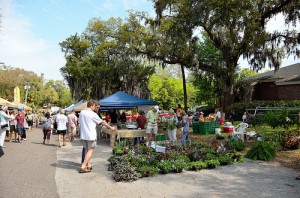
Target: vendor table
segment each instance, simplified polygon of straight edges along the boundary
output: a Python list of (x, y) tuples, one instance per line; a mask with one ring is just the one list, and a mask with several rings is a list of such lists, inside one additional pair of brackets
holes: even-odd
[(145, 137), (146, 135), (146, 130), (144, 129), (121, 129), (117, 130), (114, 132), (112, 132), (112, 130), (105, 127), (102, 127), (102, 132), (110, 135), (110, 146), (113, 147), (114, 147), (116, 139), (125, 138)]

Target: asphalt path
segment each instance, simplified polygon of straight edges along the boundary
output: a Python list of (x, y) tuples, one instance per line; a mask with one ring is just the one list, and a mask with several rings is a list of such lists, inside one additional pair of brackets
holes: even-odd
[(7, 147), (3, 149), (5, 154), (0, 159), (0, 198), (16, 198), (20, 197), (25, 198), (45, 197), (50, 198), (55, 198), (59, 197), (55, 180), (55, 176), (57, 157), (56, 153), (57, 147), (52, 143), (56, 143), (56, 135), (53, 135), (49, 145), (42, 145), (42, 128), (35, 128), (30, 132), (27, 131), (27, 140), (21, 143), (13, 142), (6, 142), (3, 144)]

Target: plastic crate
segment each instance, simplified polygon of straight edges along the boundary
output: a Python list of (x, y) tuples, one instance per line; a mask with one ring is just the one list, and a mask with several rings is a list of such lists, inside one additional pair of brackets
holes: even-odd
[(215, 129), (218, 128), (219, 128), (219, 126), (218, 122), (199, 122), (199, 133), (202, 135), (215, 134)]
[(199, 122), (193, 122), (192, 125), (193, 133), (195, 134), (199, 134), (200, 133), (199, 126)]
[(155, 138), (156, 141), (165, 141), (166, 139), (166, 135), (164, 134), (157, 134)]

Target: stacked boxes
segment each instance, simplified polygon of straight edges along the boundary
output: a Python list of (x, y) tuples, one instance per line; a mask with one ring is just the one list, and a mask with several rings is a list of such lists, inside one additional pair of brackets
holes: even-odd
[[(198, 122), (198, 130), (199, 128), (198, 132), (199, 130), (198, 134), (205, 135), (211, 134), (215, 134), (215, 129), (218, 128), (219, 128), (219, 126), (218, 122)], [(194, 131), (194, 128), (193, 129)]]
[(192, 125), (193, 133), (196, 134), (200, 134), (199, 126), (199, 122), (193, 122)]

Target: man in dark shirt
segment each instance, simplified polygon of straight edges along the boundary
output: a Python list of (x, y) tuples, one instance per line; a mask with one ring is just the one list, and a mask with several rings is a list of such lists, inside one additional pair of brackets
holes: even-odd
[(140, 110), (139, 113), (139, 115), (136, 120), (137, 124), (137, 128), (144, 129), (145, 129), (145, 124), (147, 121), (147, 119), (146, 119), (144, 111)]
[(116, 112), (116, 110), (114, 110), (110, 113), (111, 123), (112, 124), (117, 124), (118, 122), (118, 116)]

